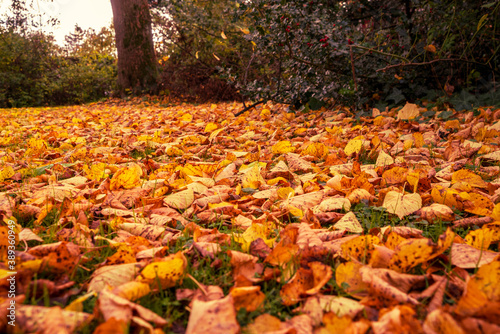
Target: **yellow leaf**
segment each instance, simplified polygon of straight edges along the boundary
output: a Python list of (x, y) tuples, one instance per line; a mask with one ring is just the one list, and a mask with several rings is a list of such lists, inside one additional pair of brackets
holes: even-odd
[(136, 280), (139, 282), (147, 283), (154, 288), (160, 288), (157, 283), (159, 283), (162, 289), (174, 287), (177, 283), (183, 277), (185, 269), (187, 265), (187, 260), (181, 251), (177, 253), (169, 256), (164, 261), (154, 262), (146, 266)]
[(290, 205), (286, 207), (292, 215), (297, 217), (302, 218), (304, 215), (303, 211), (295, 206)]
[(175, 209), (185, 209), (191, 206), (191, 205), (194, 201), (194, 193), (192, 189), (186, 189), (188, 190), (181, 191), (168, 196), (163, 200), (164, 204), (169, 206)]
[(313, 208), (314, 213), (318, 213), (339, 210), (344, 210), (349, 211), (351, 207), (351, 202), (346, 198), (337, 198), (329, 197), (324, 200), (318, 205)]
[(385, 244), (386, 247), (392, 250), (396, 249), (397, 246), (407, 239), (403, 237), (395, 232), (391, 231), (387, 237)]
[(373, 120), (373, 124), (376, 126), (380, 126), (384, 125), (386, 118), (383, 116), (378, 116)]
[(265, 120), (268, 119), (271, 114), (271, 112), (268, 108), (264, 108), (264, 110), (263, 108), (260, 114), (261, 118)]
[(250, 32), (248, 28), (239, 28), (242, 33), (246, 34), (250, 34)]
[(255, 240), (261, 238), (269, 247), (273, 247), (275, 239), (268, 239), (268, 233), (269, 233), (268, 229), (265, 225), (258, 223), (252, 223), (251, 227), (248, 228), (244, 233), (240, 234), (234, 234), (234, 240), (242, 245), (243, 251), (247, 252), (249, 249), (251, 243)]
[(285, 188), (280, 188), (277, 190), (277, 194), (279, 198), (283, 200), (288, 199), (294, 197), (295, 193), (295, 191), (293, 188), (289, 187), (283, 187)]
[(137, 262), (135, 255), (135, 253), (132, 248), (128, 245), (123, 244), (118, 247), (118, 248), (117, 252), (107, 258), (106, 263), (106, 265), (112, 265)]
[(82, 312), (83, 312), (83, 303), (88, 299), (96, 296), (96, 292), (90, 292), (74, 300), (68, 305), (64, 308), (65, 311)]
[(498, 288), (500, 285), (500, 261), (496, 260), (488, 264), (481, 266), (474, 276), (468, 281), (464, 294), (457, 304), (456, 313), (462, 316), (472, 315), (483, 308), (485, 308), (492, 302), (500, 302), (500, 289)]
[(405, 272), (419, 264), (429, 261), (438, 256), (448, 249), (451, 245), (456, 234), (449, 228), (448, 228), (445, 233), (440, 236), (437, 244), (426, 238), (410, 239), (403, 241), (395, 248), (395, 252), (390, 261), (389, 268), (390, 269), (400, 272)]
[(193, 118), (193, 115), (188, 113), (183, 114), (180, 118), (183, 121), (187, 122), (191, 122)]
[(241, 183), (243, 188), (248, 188), (257, 189), (262, 185), (266, 184), (265, 180), (260, 173), (260, 166), (256, 165), (253, 167), (248, 171), (244, 175)]
[(362, 201), (369, 201), (371, 200), (373, 196), (365, 189), (361, 188), (356, 188), (358, 189), (355, 189), (349, 194), (346, 197), (352, 205), (354, 205)]
[(143, 297), (149, 294), (151, 290), (149, 284), (143, 282), (134, 281), (128, 282), (117, 287), (112, 291), (115, 294), (130, 301), (134, 301)]
[(328, 147), (326, 147), (323, 143), (319, 143), (315, 142), (310, 144), (302, 151), (302, 155), (310, 155), (315, 157), (319, 159), (323, 159), (327, 156), (329, 152)]
[(486, 188), (487, 186), (486, 182), (478, 175), (477, 175), (471, 171), (466, 169), (462, 169), (453, 173), (451, 182), (454, 184), (460, 182), (466, 183), (470, 185), (472, 187), (482, 188)]
[(394, 167), (389, 170), (386, 170), (382, 175), (383, 186), (384, 185), (402, 184), (407, 181), (407, 177), (408, 171), (406, 168), (402, 167)]
[(444, 125), (446, 129), (450, 129), (459, 130), (460, 128), (460, 121), (455, 119), (456, 120), (452, 120), (446, 121)]
[(352, 258), (358, 261), (368, 260), (371, 254), (371, 253), (375, 247), (373, 246), (381, 243), (379, 237), (370, 235), (366, 235), (364, 236), (359, 236), (346, 242), (341, 245), (342, 255), (344, 259), (348, 260)]
[(14, 169), (10, 166), (5, 166), (0, 172), (0, 182), (11, 177), (15, 174)]
[(456, 197), (459, 193), (457, 190), (449, 188), (445, 188), (439, 185), (436, 185), (436, 186), (432, 188), (431, 193), (432, 199), (433, 197), (434, 202), (447, 205), (451, 208), (455, 208), (462, 209), (462, 206), (457, 202)]
[(353, 139), (349, 141), (344, 149), (345, 154), (349, 156), (350, 155), (354, 153), (358, 153), (361, 151), (363, 143), (363, 141), (359, 139)]
[(291, 145), (290, 141), (281, 141), (272, 146), (271, 150), (273, 154), (281, 154), (293, 152), (295, 151), (295, 148)]
[(348, 262), (340, 264), (337, 268), (335, 272), (335, 277), (337, 284), (354, 297), (357, 298), (361, 298), (367, 294), (367, 286), (362, 280), (359, 274), (359, 270), (363, 265), (357, 262), (352, 261), (348, 261)]
[(413, 145), (413, 140), (411, 139), (407, 139), (409, 140), (405, 140), (403, 144), (403, 150), (406, 151), (410, 149)]
[(333, 225), (334, 228), (340, 230), (345, 230), (349, 232), (356, 233), (362, 233), (363, 229), (360, 223), (353, 212), (349, 212), (343, 216), (335, 225)]
[(500, 221), (500, 203), (497, 203), (494, 208), (490, 215), (495, 221)]
[(347, 316), (340, 317), (335, 312), (329, 312), (323, 315), (322, 322), (325, 326), (325, 332), (321, 330), (314, 333), (323, 334), (338, 334), (347, 333), (351, 332), (353, 327), (352, 325), (353, 321), (351, 317)]
[[(488, 198), (480, 194), (474, 193), (468, 193), (467, 199), (472, 205), (472, 206), (466, 201), (464, 205), (464, 210), (477, 215), (488, 216), (493, 212), (494, 206), (493, 202)], [(462, 196), (462, 192), (460, 195)]]
[(237, 311), (243, 308), (248, 312), (252, 312), (260, 309), (266, 297), (264, 293), (260, 290), (260, 286), (245, 286), (243, 287), (234, 287), (230, 292), (230, 293), (234, 299), (234, 306)]
[(218, 125), (212, 122), (208, 123), (207, 124), (204, 131), (207, 132), (211, 132), (217, 129), (218, 127)]
[(422, 207), (422, 199), (418, 193), (408, 194), (404, 195), (396, 191), (389, 191), (386, 195), (383, 202), (382, 206), (390, 213), (396, 214), (400, 219), (418, 210)]
[(415, 141), (415, 147), (417, 148), (421, 148), (425, 144), (423, 136), (420, 132), (417, 132), (413, 133), (414, 143)]
[(493, 231), (488, 228), (482, 228), (477, 230), (469, 231), (469, 232), (465, 237), (465, 242), (469, 245), (477, 249), (483, 250), (487, 250), (489, 247), (492, 241), (493, 237)]
[(106, 164), (101, 162), (102, 163), (97, 163), (90, 166), (84, 165), (83, 168), (88, 178), (92, 180), (100, 180), (109, 176), (106, 172)]
[(415, 193), (417, 190), (418, 185), (420, 177), (420, 173), (416, 172), (409, 172), (407, 175), (407, 180), (409, 184), (413, 187), (413, 192)]
[(227, 39), (227, 37), (224, 32), (224, 31), (221, 32), (221, 36), (223, 39)]
[(380, 151), (380, 152), (377, 159), (375, 164), (377, 168), (378, 167), (383, 167), (387, 165), (390, 165), (394, 163), (394, 159), (389, 155), (383, 151)]
[(113, 176), (110, 182), (110, 190), (116, 190), (122, 188), (129, 189), (140, 186), (141, 182), (140, 178), (142, 175), (142, 171), (141, 167), (137, 164), (133, 163), (128, 167), (120, 168)]
[(415, 118), (420, 115), (418, 107), (416, 104), (412, 104), (407, 102), (405, 106), (398, 112), (397, 119), (400, 120), (410, 120)]

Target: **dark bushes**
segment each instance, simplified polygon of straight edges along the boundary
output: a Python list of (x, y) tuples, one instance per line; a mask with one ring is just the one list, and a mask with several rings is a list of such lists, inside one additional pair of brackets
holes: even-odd
[(115, 60), (113, 56), (97, 52), (64, 53), (62, 49), (54, 43), (52, 38), (36, 32), (21, 34), (6, 29), (0, 31), (0, 107), (17, 107), (55, 105), (76, 104), (98, 100), (108, 95), (114, 90), (116, 78)]

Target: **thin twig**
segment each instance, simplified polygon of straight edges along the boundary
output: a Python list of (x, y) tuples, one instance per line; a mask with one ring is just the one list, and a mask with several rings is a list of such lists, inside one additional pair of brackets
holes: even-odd
[(353, 47), (370, 51), (375, 52), (375, 53), (391, 57), (399, 59), (403, 61), (409, 62), (409, 60), (408, 59), (395, 54), (391, 54), (387, 53), (374, 49), (358, 45), (355, 44), (350, 46)]
[(429, 65), (438, 62), (442, 61), (459, 62), (463, 62), (475, 64), (484, 66), (488, 65), (476, 62), (463, 59), (443, 58), (445, 59), (436, 59), (431, 61), (418, 63), (413, 63), (411, 62), (407, 63), (403, 63), (392, 65), (387, 66), (383, 68), (376, 70), (376, 72), (385, 71), (388, 69), (407, 66), (420, 66)]
[(352, 74), (355, 87), (355, 91), (357, 91), (357, 85), (355, 73), (354, 59), (353, 58), (352, 46), (350, 46), (350, 54), (351, 62)]
[(256, 102), (251, 105), (244, 108), (235, 114), (235, 117), (237, 117), (244, 113), (245, 112), (253, 108), (258, 105), (263, 103), (267, 101), (265, 100), (261, 100)]

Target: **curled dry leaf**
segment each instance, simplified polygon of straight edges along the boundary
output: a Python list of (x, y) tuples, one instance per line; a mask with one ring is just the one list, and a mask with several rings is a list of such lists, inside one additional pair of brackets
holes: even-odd
[(423, 329), (425, 333), (436, 333), (445, 331), (451, 333), (464, 334), (466, 333), (462, 328), (458, 322), (449, 314), (440, 309), (438, 309), (428, 314), (423, 325)]
[(265, 299), (265, 294), (261, 291), (260, 286), (249, 286), (247, 287), (236, 287), (231, 290), (230, 294), (233, 298), (236, 311), (238, 311), (243, 308), (249, 312), (253, 312), (257, 310), (262, 309), (263, 303)]
[(437, 203), (434, 203), (429, 206), (421, 208), (417, 213), (419, 214), (421, 218), (430, 222), (435, 222), (440, 220), (443, 221), (452, 221), (455, 219), (455, 215), (452, 209), (446, 205)]
[(371, 268), (367, 266), (362, 266), (359, 271), (362, 280), (367, 286), (370, 292), (376, 295), (383, 297), (388, 300), (394, 301), (400, 303), (418, 304), (417, 300), (409, 295), (408, 293), (410, 289), (414, 284), (425, 281), (425, 276), (420, 276), (397, 273), (397, 272), (387, 269), (379, 269)]
[(285, 305), (292, 305), (302, 300), (303, 296), (316, 294), (328, 281), (332, 275), (332, 271), (330, 267), (318, 262), (313, 262), (309, 264), (310, 269), (300, 268), (299, 269), (288, 283), (283, 286), (280, 292), (280, 295)]
[(106, 321), (112, 318), (126, 322), (129, 322), (135, 315), (149, 322), (153, 322), (158, 326), (166, 326), (167, 321), (153, 312), (137, 304), (133, 303), (126, 299), (118, 296), (107, 290), (103, 290), (99, 295), (98, 302), (98, 309)]
[(372, 201), (376, 198), (371, 194), (367, 191), (368, 190), (361, 188), (357, 188), (359, 189), (355, 189), (350, 193), (346, 196), (346, 197), (352, 205), (354, 205), (362, 201), (363, 201), (367, 202)]

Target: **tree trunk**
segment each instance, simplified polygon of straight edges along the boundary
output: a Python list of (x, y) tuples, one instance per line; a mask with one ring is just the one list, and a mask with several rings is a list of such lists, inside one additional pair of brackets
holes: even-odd
[(113, 20), (115, 31), (115, 37), (118, 54), (118, 86), (121, 94), (128, 92), (135, 94), (155, 92), (157, 87), (157, 80), (158, 76), (156, 59), (152, 37), (151, 18), (148, 5), (147, 0), (111, 0), (113, 15)]

